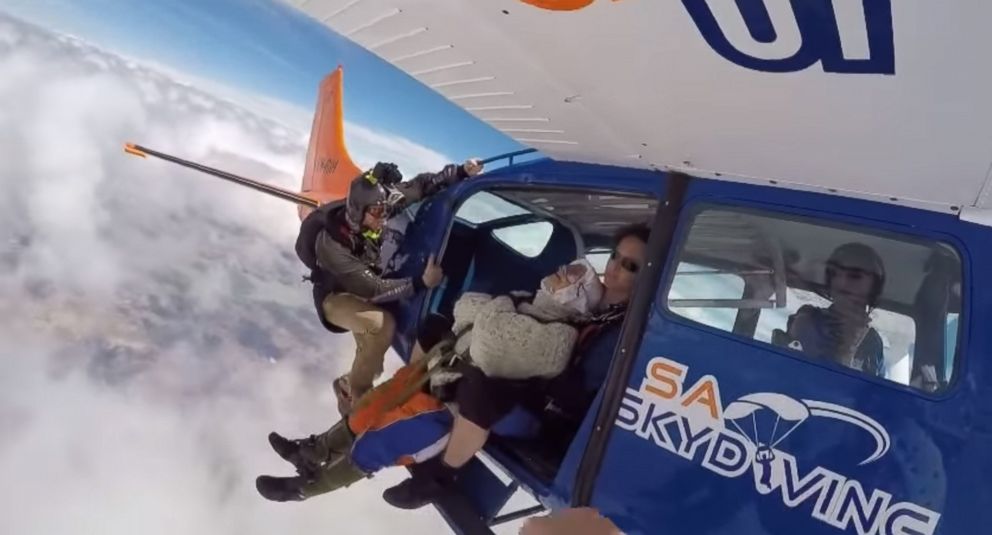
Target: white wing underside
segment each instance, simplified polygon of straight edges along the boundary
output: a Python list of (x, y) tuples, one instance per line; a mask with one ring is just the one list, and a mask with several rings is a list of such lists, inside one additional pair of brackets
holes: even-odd
[[(743, 67), (722, 57), (707, 43), (683, 2), (675, 0), (597, 0), (581, 10), (565, 12), (545, 10), (514, 0), (293, 0), (295, 7), (398, 67), (495, 128), (557, 160), (679, 170), (699, 176), (832, 193), (949, 212), (968, 207), (992, 208), (990, 173), (992, 162), (992, 71), (986, 57), (992, 46), (992, 2), (935, 2), (931, 0), (893, 0), (892, 21), (895, 74), (853, 74), (826, 72), (820, 62), (797, 72), (766, 72)], [(750, 36), (734, 0), (707, 0), (730, 41), (754, 57), (779, 58), (793, 54), (803, 42), (787, 0), (765, 0), (769, 15), (776, 23), (777, 41), (761, 43)], [(857, 59), (871, 54), (865, 33), (862, 0), (832, 0), (846, 57)]]

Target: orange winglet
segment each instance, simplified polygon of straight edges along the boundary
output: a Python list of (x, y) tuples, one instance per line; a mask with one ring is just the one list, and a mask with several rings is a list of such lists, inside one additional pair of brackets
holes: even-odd
[(542, 9), (554, 11), (574, 11), (582, 9), (592, 4), (594, 0), (521, 0), (522, 2)]
[(126, 143), (124, 146), (125, 153), (144, 158), (148, 157), (144, 152), (138, 149), (134, 144), (130, 143)]
[[(345, 198), (351, 181), (362, 172), (353, 162), (345, 146), (343, 116), (343, 68), (339, 66), (321, 81), (302, 183), (301, 192), (323, 204)], [(301, 219), (310, 212), (311, 208), (300, 206), (299, 213)]]

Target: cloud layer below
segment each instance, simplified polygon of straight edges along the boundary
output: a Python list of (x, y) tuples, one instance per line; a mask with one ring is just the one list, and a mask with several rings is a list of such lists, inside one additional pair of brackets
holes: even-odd
[[(330, 335), (317, 324), (292, 246), (297, 223), (293, 206), (164, 163), (125, 156), (120, 145), (131, 140), (288, 187), (298, 184), (308, 136), (291, 121), (265, 118), (260, 105), (240, 104), (69, 37), (55, 35), (0, 14), (0, 225), (0, 429), (0, 473), (6, 483), (0, 491), (0, 533), (158, 534), (393, 533), (400, 524), (408, 534), (444, 532), (443, 523), (430, 508), (411, 514), (390, 509), (378, 498), (381, 490), (404, 475), (394, 470), (332, 496), (299, 504), (271, 504), (255, 494), (253, 479), (258, 473), (290, 474), (292, 468), (270, 451), (264, 436), (273, 429), (295, 436), (319, 431), (338, 419), (328, 382), (349, 365), (354, 346), (347, 337)], [(352, 124), (355, 159), (364, 163), (389, 156), (412, 172), (445, 163), (443, 156), (407, 141)]]

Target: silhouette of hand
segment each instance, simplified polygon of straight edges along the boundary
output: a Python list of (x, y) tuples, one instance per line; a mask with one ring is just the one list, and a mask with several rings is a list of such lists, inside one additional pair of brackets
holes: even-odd
[(622, 535), (621, 531), (608, 519), (599, 514), (594, 508), (570, 508), (557, 511), (547, 516), (529, 519), (524, 525), (519, 533), (523, 535)]

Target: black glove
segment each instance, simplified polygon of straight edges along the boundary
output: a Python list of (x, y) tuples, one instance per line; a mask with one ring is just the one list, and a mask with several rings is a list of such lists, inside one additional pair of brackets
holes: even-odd
[(401, 182), (403, 177), (396, 164), (388, 162), (378, 162), (373, 169), (373, 175), (377, 178), (379, 182), (386, 186), (395, 184)]

